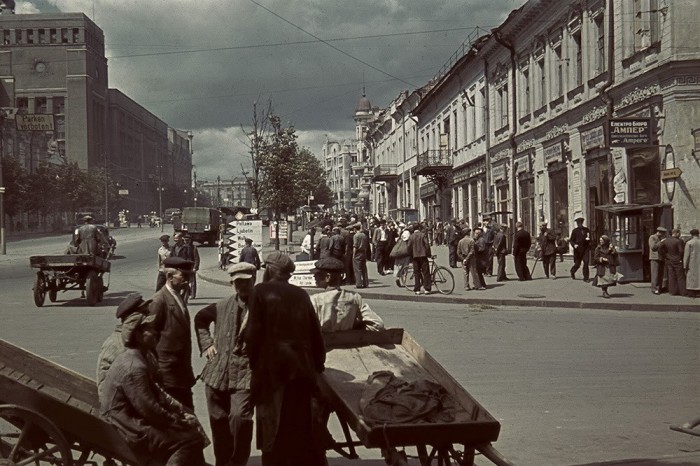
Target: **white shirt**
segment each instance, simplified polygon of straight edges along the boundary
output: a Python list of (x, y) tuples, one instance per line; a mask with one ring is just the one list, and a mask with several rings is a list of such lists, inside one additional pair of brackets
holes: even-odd
[(186, 307), (184, 302), (178, 292), (173, 289), (167, 281), (165, 286), (167, 289), (175, 299), (183, 315), (186, 313)]

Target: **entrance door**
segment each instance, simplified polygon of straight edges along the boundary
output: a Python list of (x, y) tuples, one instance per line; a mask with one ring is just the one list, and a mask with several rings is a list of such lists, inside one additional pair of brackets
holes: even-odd
[(566, 167), (553, 166), (550, 170), (550, 204), (552, 224), (555, 233), (561, 233), (563, 237), (567, 237), (569, 233), (569, 211), (568, 188), (568, 176)]
[(537, 232), (535, 224), (535, 190), (534, 177), (530, 176), (531, 177), (520, 179), (520, 197), (521, 221), (525, 229), (532, 234)]
[(598, 158), (588, 162), (586, 166), (587, 171), (588, 191), (589, 192), (588, 201), (589, 201), (587, 218), (588, 226), (592, 233), (592, 244), (597, 245), (598, 240), (601, 236), (610, 232), (610, 227), (607, 223), (607, 217), (605, 212), (594, 208), (600, 205), (606, 205), (611, 203), (610, 190), (610, 174), (608, 164), (606, 158)]

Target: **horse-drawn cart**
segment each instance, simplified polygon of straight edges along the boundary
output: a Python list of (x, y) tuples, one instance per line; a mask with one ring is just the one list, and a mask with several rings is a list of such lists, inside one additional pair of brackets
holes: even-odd
[(116, 430), (99, 416), (99, 405), (96, 385), (94, 381), (0, 339), (0, 465), (31, 465), (78, 466), (102, 464), (95, 461), (95, 455), (105, 459), (105, 464), (139, 465), (139, 461)]
[(76, 255), (66, 254), (67, 255), (35, 256), (30, 256), (30, 267), (39, 269), (36, 274), (33, 289), (34, 304), (39, 307), (43, 306), (47, 294), (51, 302), (56, 302), (58, 291), (79, 290), (84, 292), (89, 305), (93, 306), (102, 300), (104, 292), (108, 290), (108, 285), (105, 287), (104, 274), (110, 272), (110, 262), (97, 255), (81, 254)]
[[(382, 332), (353, 331), (324, 334), (327, 349), (326, 368), (320, 380), (322, 390), (339, 422), (345, 437), (343, 441), (334, 441), (330, 448), (348, 458), (358, 458), (355, 447), (380, 448), (387, 463), (397, 466), (408, 465), (410, 456), (417, 458), (422, 466), (473, 465), (475, 456), (479, 452), (494, 464), (503, 466), (511, 464), (490, 445), (497, 440), (501, 425), (436, 361), (403, 329), (390, 329)], [(391, 372), (395, 378), (407, 383), (426, 381), (432, 386), (441, 386), (449, 399), (451, 413), (448, 420), (429, 421), (421, 420), (376, 423), (376, 418), (368, 420), (367, 400), (373, 391), (371, 375)], [(399, 398), (392, 398), (388, 404), (401, 405)], [(357, 440), (352, 438), (351, 429), (355, 432)]]

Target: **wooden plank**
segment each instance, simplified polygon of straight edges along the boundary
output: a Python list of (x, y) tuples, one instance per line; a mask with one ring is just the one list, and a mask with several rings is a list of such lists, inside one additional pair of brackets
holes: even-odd
[(405, 330), (394, 328), (380, 331), (371, 331), (357, 330), (327, 333), (324, 334), (324, 340), (327, 350), (335, 348), (352, 347), (357, 347), (367, 345), (400, 344)]

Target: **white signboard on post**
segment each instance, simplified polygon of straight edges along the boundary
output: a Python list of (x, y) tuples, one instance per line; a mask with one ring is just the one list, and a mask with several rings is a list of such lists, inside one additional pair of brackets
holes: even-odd
[[(285, 241), (288, 237), (288, 222), (283, 220), (279, 222), (279, 236), (280, 240), (285, 239)], [(274, 221), (270, 223), (269, 230), (269, 239), (275, 239), (275, 233), (276, 235), (275, 227), (275, 223)]]
[(293, 284), (300, 287), (307, 288), (312, 288), (317, 287), (313, 276), (310, 271), (314, 267), (315, 261), (295, 261), (295, 270), (289, 281), (289, 283)]
[(238, 263), (240, 259), (240, 252), (245, 246), (245, 239), (248, 238), (252, 239), (252, 245), (260, 254), (262, 246), (263, 232), (263, 227), (262, 220), (243, 220), (239, 221), (233, 221), (229, 223), (226, 233), (228, 242), (228, 247), (229, 263)]

